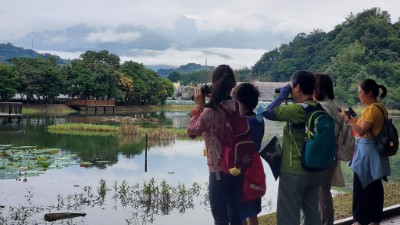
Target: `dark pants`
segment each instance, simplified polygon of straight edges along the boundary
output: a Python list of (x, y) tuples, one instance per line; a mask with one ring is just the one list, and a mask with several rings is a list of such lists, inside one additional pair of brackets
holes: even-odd
[(372, 222), (378, 223), (381, 222), (382, 218), (384, 199), (384, 192), (383, 185), (381, 179), (376, 180), (370, 184), (364, 189), (363, 189), (358, 177), (354, 172), (353, 193), (353, 203), (352, 207), (354, 220), (359, 222), (362, 225), (371, 223)]
[(334, 214), (333, 201), (331, 191), (332, 181), (331, 183), (333, 173), (336, 168), (338, 163), (341, 163), (336, 160), (332, 166), (328, 169), (322, 172), (321, 175), (321, 184), (319, 192), (319, 204), (321, 216), (321, 224), (324, 225), (333, 225), (334, 223)]
[(215, 172), (211, 172), (209, 178), (209, 196), (211, 209), (214, 220), (214, 225), (241, 225), (240, 211), (240, 207), (242, 195), (243, 185), (243, 175), (238, 176), (234, 176), (230, 175), (220, 172), (221, 180), (217, 181)]

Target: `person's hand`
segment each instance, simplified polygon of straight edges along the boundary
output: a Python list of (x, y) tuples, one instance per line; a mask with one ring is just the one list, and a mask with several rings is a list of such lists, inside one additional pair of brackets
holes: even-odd
[(204, 106), (204, 96), (202, 94), (200, 87), (196, 87), (195, 89), (194, 96), (194, 100), (196, 107), (196, 109), (200, 111)]
[(339, 117), (345, 121), (346, 122), (348, 122), (349, 118), (350, 119), (345, 110), (343, 109), (342, 108), (340, 112), (338, 112)]
[(281, 88), (280, 87), (280, 92), (278, 96), (278, 98), (283, 100), (284, 99), (285, 99), (290, 95), (292, 88), (290, 84), (287, 84), (287, 85)]

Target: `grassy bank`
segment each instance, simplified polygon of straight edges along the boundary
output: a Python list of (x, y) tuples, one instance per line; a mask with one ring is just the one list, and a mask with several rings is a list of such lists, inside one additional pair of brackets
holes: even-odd
[[(335, 220), (346, 218), (352, 216), (352, 193), (347, 193), (341, 194), (335, 196), (333, 200), (334, 204), (335, 214)], [(385, 196), (384, 207), (395, 205), (400, 203), (400, 183), (385, 183), (384, 188), (385, 186)], [(266, 215), (259, 217), (259, 225), (267, 225), (276, 224), (276, 213)]]

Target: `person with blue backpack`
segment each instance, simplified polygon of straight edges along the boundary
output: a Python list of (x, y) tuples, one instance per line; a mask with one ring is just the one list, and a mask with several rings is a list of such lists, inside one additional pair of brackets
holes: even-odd
[(351, 167), (354, 172), (353, 187), (353, 197), (352, 206), (354, 225), (377, 225), (382, 221), (384, 198), (384, 190), (382, 180), (386, 180), (387, 176), (391, 175), (389, 158), (380, 154), (377, 150), (377, 146), (374, 137), (378, 135), (382, 129), (385, 118), (389, 114), (383, 104), (379, 102), (378, 97), (381, 99), (385, 97), (387, 93), (386, 87), (382, 85), (378, 85), (375, 80), (369, 79), (365, 79), (358, 84), (358, 98), (362, 104), (366, 105), (359, 118), (350, 117), (344, 110), (339, 114), (351, 127), (357, 135), (355, 152), (351, 163)]
[(240, 114), (246, 117), (250, 126), (252, 139), (255, 143), (252, 164), (250, 168), (246, 171), (243, 189), (243, 194), (240, 214), (243, 225), (258, 225), (258, 219), (257, 215), (261, 212), (262, 206), (262, 197), (266, 191), (266, 184), (264, 168), (259, 154), (257, 151), (261, 148), (261, 144), (264, 134), (264, 119), (258, 120), (254, 111), (258, 103), (258, 99), (260, 94), (258, 89), (252, 83), (240, 83), (234, 90), (232, 94), (235, 100), (238, 102), (239, 106)]
[[(315, 78), (313, 72), (303, 71), (296, 71), (291, 77), (288, 85), (281, 88), (278, 96), (267, 106), (263, 116), (269, 120), (286, 122), (283, 130), (282, 153), (282, 158), (278, 188), (277, 215), (277, 225), (284, 225), (301, 224), (302, 221), (307, 225), (320, 225), (321, 221), (319, 211), (318, 197), (320, 182), (319, 172), (310, 172), (303, 168), (302, 163), (302, 148), (305, 141), (305, 130), (307, 119), (307, 113), (306, 108), (310, 106), (314, 108), (318, 106), (317, 102), (313, 100), (313, 94), (315, 82)], [(293, 99), (293, 104), (281, 105), (287, 99), (290, 94)], [(301, 211), (302, 211), (305, 219), (301, 221)]]
[(204, 96), (200, 88), (196, 88), (194, 96), (195, 108), (192, 113), (187, 129), (188, 137), (195, 138), (204, 135), (209, 175), (208, 191), (211, 210), (215, 225), (241, 225), (240, 210), (240, 206), (242, 194), (244, 177), (242, 172), (236, 176), (230, 174), (226, 171), (222, 171), (222, 163), (221, 159), (225, 150), (226, 141), (228, 132), (226, 113), (224, 107), (230, 108), (230, 110), (234, 111), (238, 110), (235, 102), (230, 95), (232, 90), (236, 85), (236, 81), (233, 71), (229, 65), (220, 65), (212, 72), (212, 89), (209, 101), (205, 105)]

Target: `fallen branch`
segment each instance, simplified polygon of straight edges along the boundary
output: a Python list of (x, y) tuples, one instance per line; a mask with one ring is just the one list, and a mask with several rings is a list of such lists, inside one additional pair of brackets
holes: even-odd
[(49, 222), (64, 219), (78, 217), (82, 216), (86, 216), (88, 214), (84, 213), (79, 213), (66, 212), (62, 213), (48, 213), (44, 215), (44, 219)]

